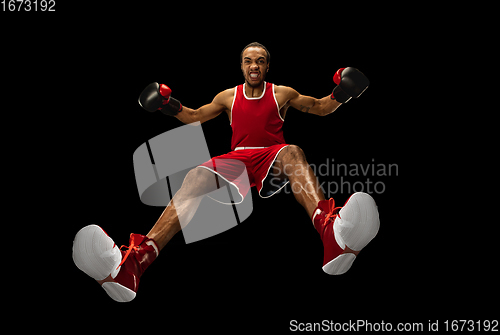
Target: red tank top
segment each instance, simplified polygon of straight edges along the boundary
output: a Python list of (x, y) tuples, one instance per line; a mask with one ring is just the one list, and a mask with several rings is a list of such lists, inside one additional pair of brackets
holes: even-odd
[(274, 91), (274, 84), (264, 82), (264, 90), (261, 97), (247, 98), (244, 89), (244, 84), (237, 86), (231, 110), (231, 120), (232, 134), (231, 149), (234, 150), (238, 147), (267, 147), (278, 144), (285, 144), (282, 128), (284, 122), (279, 113), (279, 108)]

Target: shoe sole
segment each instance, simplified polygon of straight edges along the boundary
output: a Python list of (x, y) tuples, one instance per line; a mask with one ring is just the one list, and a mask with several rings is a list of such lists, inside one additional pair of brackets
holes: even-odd
[(76, 234), (73, 245), (73, 261), (78, 268), (89, 276), (96, 280), (112, 299), (119, 302), (129, 302), (135, 298), (136, 293), (124, 286), (114, 281), (114, 279), (121, 268), (117, 268), (121, 261), (122, 257), (120, 250), (102, 228), (96, 225), (90, 225), (83, 228)]
[(351, 267), (356, 257), (353, 253), (345, 253), (338, 256), (334, 259), (323, 266), (322, 268), (324, 272), (330, 275), (339, 275), (343, 274), (348, 271)]
[[(352, 250), (361, 251), (376, 235), (380, 226), (378, 211), (375, 201), (370, 195), (362, 192), (357, 192), (350, 197), (344, 206), (339, 212), (341, 218), (345, 219), (353, 223), (356, 222), (361, 226), (370, 228), (364, 228), (369, 240), (361, 248)], [(343, 274), (350, 269), (357, 256), (351, 253), (345, 253), (338, 256), (334, 259), (323, 266), (323, 271), (331, 275), (338, 275)]]

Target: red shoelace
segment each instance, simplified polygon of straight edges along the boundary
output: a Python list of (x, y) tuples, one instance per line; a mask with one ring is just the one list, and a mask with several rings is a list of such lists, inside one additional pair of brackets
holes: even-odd
[(328, 223), (330, 218), (334, 218), (338, 215), (340, 218), (339, 210), (343, 207), (335, 207), (335, 202), (333, 198), (330, 198), (328, 201), (328, 210), (326, 214), (326, 216), (322, 224), (323, 229), (325, 229)]
[(118, 266), (117, 269), (124, 263), (133, 249), (137, 250), (138, 248), (138, 247), (134, 245), (134, 241), (135, 240), (131, 239), (131, 243), (130, 246), (121, 245), (120, 250), (125, 247), (126, 248), (128, 248), (128, 250), (123, 258), (121, 262)]

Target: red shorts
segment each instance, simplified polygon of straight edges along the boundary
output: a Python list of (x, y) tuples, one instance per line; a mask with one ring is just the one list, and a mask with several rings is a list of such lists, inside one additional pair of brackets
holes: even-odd
[[(215, 157), (199, 166), (207, 169), (218, 175), (231, 185), (237, 189), (241, 199), (233, 199), (236, 204), (240, 203), (252, 187), (256, 186), (260, 197), (267, 198), (275, 194), (288, 183), (288, 180), (279, 180), (268, 178), (268, 174), (278, 155), (288, 144), (280, 144), (265, 148), (236, 150), (220, 156)], [(246, 169), (246, 173), (242, 179), (242, 174)]]

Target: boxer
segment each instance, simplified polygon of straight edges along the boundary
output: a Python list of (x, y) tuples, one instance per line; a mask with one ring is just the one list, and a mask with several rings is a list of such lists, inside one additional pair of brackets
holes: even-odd
[[(212, 102), (196, 109), (184, 106), (172, 96), (172, 90), (165, 84), (152, 83), (145, 88), (139, 98), (139, 104), (149, 112), (159, 111), (166, 115), (174, 117), (186, 124), (197, 122), (203, 123), (225, 112), (232, 128), (231, 152), (217, 157), (191, 170), (186, 176), (181, 187), (147, 235), (131, 234), (129, 245), (121, 251), (101, 227), (93, 225), (82, 228), (75, 237), (73, 248), (73, 258), (77, 267), (99, 282), (111, 298), (119, 302), (131, 301), (136, 295), (140, 277), (156, 258), (171, 238), (181, 230), (180, 222), (189, 222), (200, 204), (202, 196), (216, 189), (214, 174), (238, 189), (238, 194), (243, 198), (249, 190), (241, 190), (231, 167), (234, 161), (245, 164), (251, 186), (256, 187), (261, 197), (266, 198), (275, 194), (289, 182), (301, 188), (293, 193), (296, 200), (303, 206), (320, 236), (324, 247), (323, 271), (329, 274), (342, 274), (349, 270), (359, 253), (378, 232), (379, 220), (376, 204), (370, 195), (359, 192), (352, 195), (342, 207), (336, 207), (333, 199), (326, 200), (302, 149), (295, 145), (287, 144), (283, 136), (282, 126), (290, 106), (302, 112), (323, 116), (331, 114), (341, 105), (359, 97), (369, 87), (369, 81), (363, 73), (353, 67), (341, 68), (335, 73), (333, 80), (336, 85), (331, 94), (320, 99), (302, 95), (292, 88), (273, 84), (265, 81), (270, 65), (270, 53), (262, 44), (255, 42), (245, 46), (240, 55), (241, 70), (245, 80), (243, 84), (225, 90), (216, 95)], [(212, 166), (216, 158), (217, 170)]]

